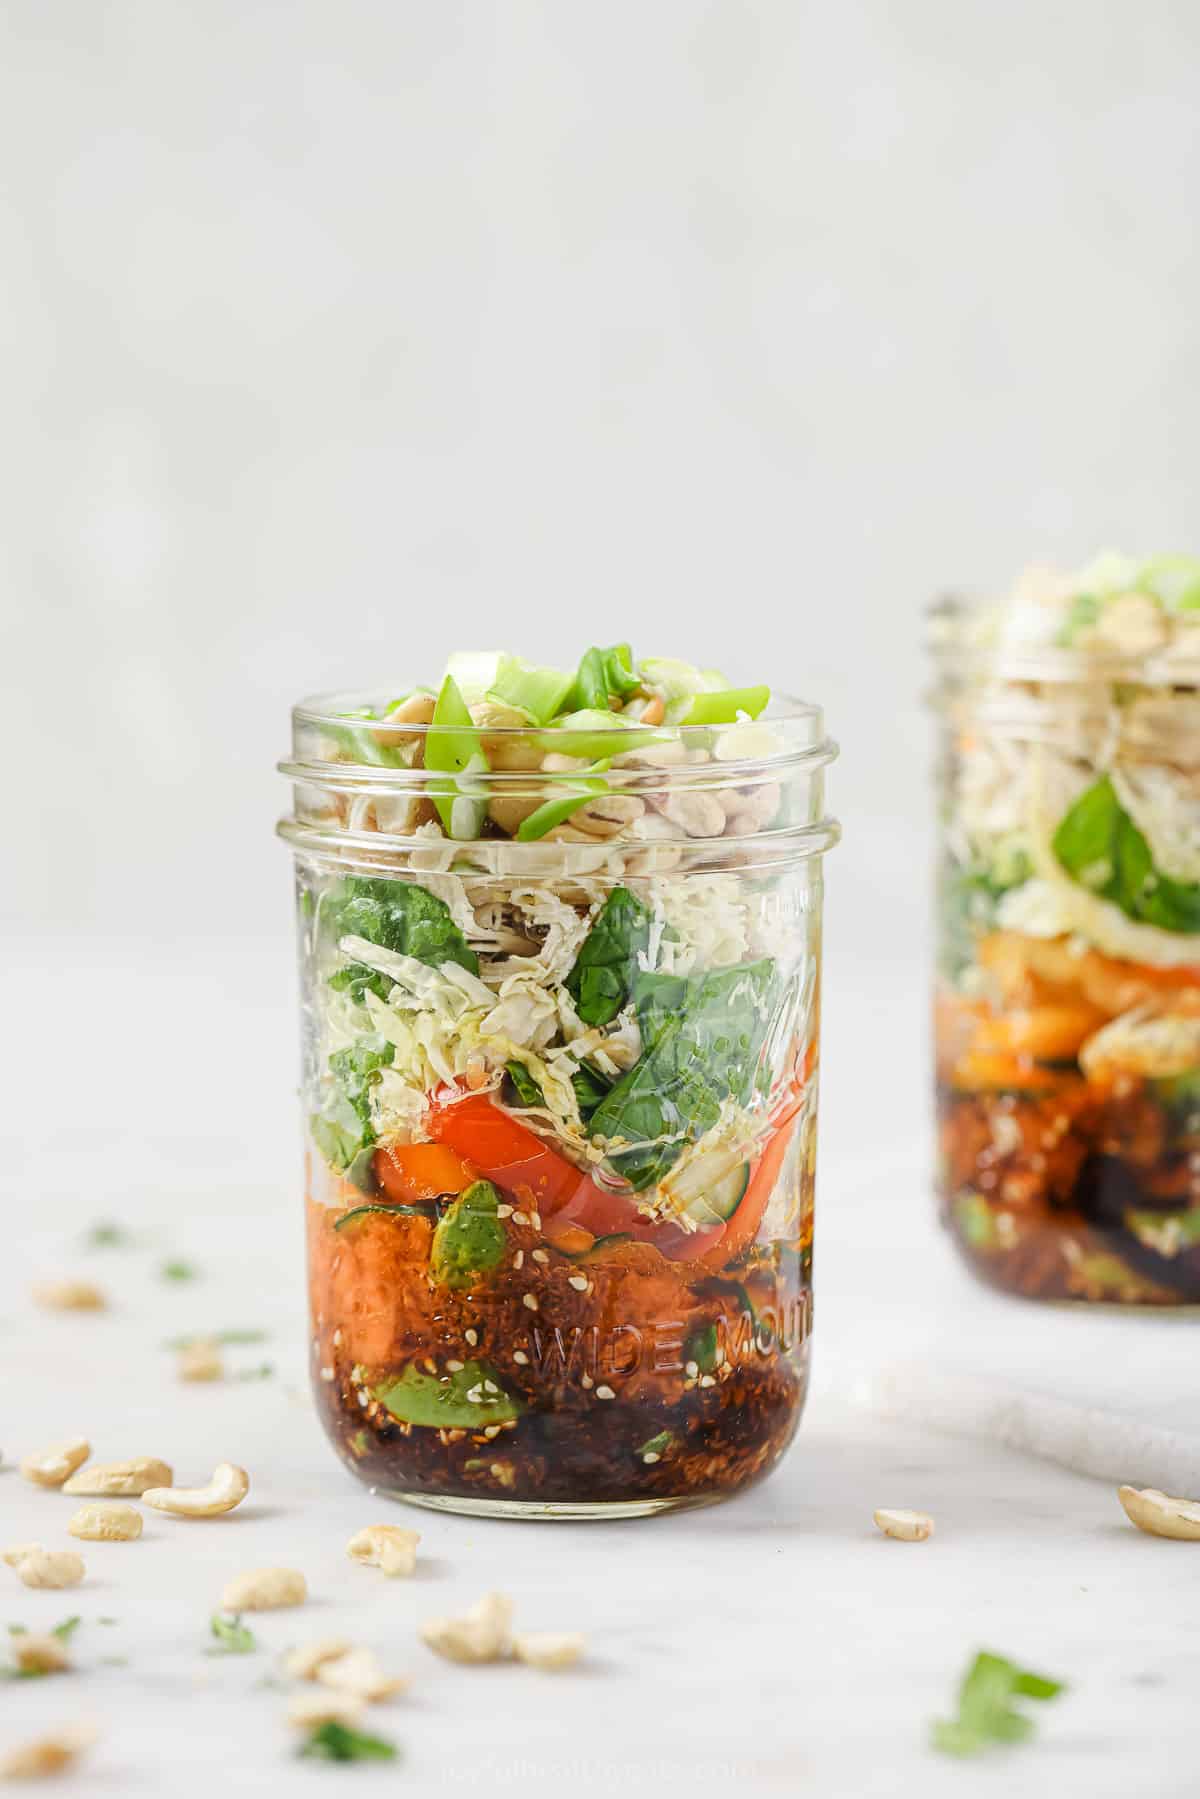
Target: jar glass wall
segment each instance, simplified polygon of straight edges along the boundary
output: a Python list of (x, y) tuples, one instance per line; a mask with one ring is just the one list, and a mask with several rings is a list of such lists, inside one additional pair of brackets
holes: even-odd
[[(832, 753), (814, 708), (789, 705), (755, 725), (645, 732), (590, 786), (595, 750), (565, 731), (479, 730), (485, 768), (434, 776), (425, 761), (445, 765), (422, 729), (412, 765), (371, 762), (405, 733), (338, 722), (346, 713), (382, 711), (370, 696), (342, 696), (297, 708), (292, 761), (296, 811), (282, 828), (296, 851), (303, 1001), (313, 1375), (318, 1407), (339, 1454), (362, 1479), (399, 1497), (451, 1509), (547, 1516), (621, 1515), (722, 1498), (767, 1473), (793, 1437), (806, 1389), (810, 1321), (822, 853), (836, 835), (823, 810), (823, 770)], [(562, 820), (529, 842), (505, 834), (550, 804)]]
[(934, 611), (939, 725), (938, 973), (935, 1012), (940, 1201), (945, 1221), (974, 1272), (995, 1285), (1030, 1297), (1170, 1306), (1200, 1301), (1200, 614), (1175, 602), (1154, 570), (1189, 563), (1174, 557), (1139, 566), (1108, 557), (1077, 578), (1031, 575), (1009, 608), (993, 611), (950, 600)]

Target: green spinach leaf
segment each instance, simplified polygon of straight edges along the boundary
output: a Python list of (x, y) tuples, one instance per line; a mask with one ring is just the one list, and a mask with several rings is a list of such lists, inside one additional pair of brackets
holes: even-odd
[[(322, 920), (335, 941), (351, 934), (436, 968), (450, 960), (477, 975), (478, 961), (444, 901), (417, 883), (352, 876), (338, 883), (322, 901)], [(354, 992), (352, 971), (363, 965), (353, 963), (339, 972), (348, 990)], [(373, 981), (362, 980), (354, 997), (361, 998), (362, 986), (379, 990)]]
[(1109, 776), (1103, 777), (1079, 797), (1060, 823), (1053, 839), (1053, 851), (1064, 870), (1081, 886), (1116, 905), (1129, 919), (1177, 934), (1200, 933), (1200, 885), (1178, 881), (1160, 872), (1155, 866), (1148, 843), (1121, 804)]
[(361, 1732), (331, 1719), (314, 1729), (297, 1752), (298, 1756), (342, 1762), (365, 1760), (396, 1760), (397, 1752), (395, 1745), (388, 1740)]
[(611, 891), (599, 913), (564, 984), (576, 1004), (581, 1020), (590, 1027), (610, 1024), (628, 1002), (639, 967), (638, 955), (648, 950), (652, 918), (650, 912), (631, 890), (618, 886)]
[(977, 1653), (960, 1686), (957, 1718), (935, 1721), (932, 1727), (933, 1746), (943, 1753), (966, 1758), (996, 1743), (1018, 1743), (1033, 1735), (1034, 1722), (1010, 1703), (1017, 1696), (1047, 1702), (1064, 1690), (1061, 1682), (1024, 1670), (1007, 1659), (987, 1652)]
[(370, 1090), (380, 1070), (393, 1062), (395, 1047), (380, 1035), (365, 1034), (348, 1047), (333, 1053), (329, 1059), (329, 1071), (334, 1080), (321, 1109), (311, 1120), (312, 1135), (321, 1153), (340, 1172), (349, 1169), (359, 1154), (376, 1142), (370, 1109)]

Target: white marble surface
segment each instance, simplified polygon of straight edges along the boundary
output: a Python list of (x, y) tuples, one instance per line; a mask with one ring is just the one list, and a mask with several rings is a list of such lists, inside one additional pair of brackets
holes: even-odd
[[(820, 1198), (816, 1390), (800, 1438), (781, 1471), (752, 1495), (709, 1511), (623, 1525), (517, 1525), (394, 1512), (359, 1489), (328, 1452), (307, 1402), (292, 1098), (289, 966), (280, 946), (177, 951), (119, 943), (73, 951), (25, 944), (4, 977), (15, 1023), (6, 1033), (4, 1164), (10, 1226), (2, 1283), (0, 1445), (9, 1459), (64, 1434), (87, 1433), (98, 1457), (161, 1454), (188, 1480), (228, 1456), (252, 1470), (252, 1498), (226, 1521), (192, 1525), (149, 1514), (141, 1543), (85, 1546), (88, 1581), (70, 1594), (28, 1592), (5, 1569), (2, 1621), (44, 1627), (77, 1610), (76, 1675), (0, 1686), (0, 1744), (77, 1717), (100, 1724), (100, 1743), (63, 1789), (115, 1794), (370, 1789), (522, 1791), (538, 1798), (628, 1788), (659, 1793), (1183, 1794), (1194, 1791), (1194, 1697), (1200, 1650), (1186, 1595), (1200, 1551), (1139, 1536), (1125, 1523), (1110, 1485), (988, 1442), (940, 1435), (914, 1419), (879, 1419), (854, 1403), (854, 1372), (909, 1361), (1092, 1401), (1113, 1377), (1125, 1407), (1144, 1401), (1179, 1424), (1165, 1397), (1190, 1321), (1078, 1319), (984, 1297), (938, 1248), (920, 1176), (919, 1055), (865, 1132), (850, 1044), (865, 1018), (847, 981), (827, 1043), (828, 1115)], [(273, 1653), (300, 1639), (333, 1631), (365, 1641), (414, 1678), (411, 1695), (374, 1715), (404, 1753), (399, 1769), (295, 1763)], [(927, 1749), (928, 1720), (946, 1711), (967, 1656), (983, 1645), (1071, 1681), (1071, 1693), (1042, 1712), (1034, 1746), (960, 1766)], [(514, 1667), (468, 1670), (441, 1663), (416, 1641), (416, 1623), (497, 1585), (511, 1592), (527, 1627), (586, 1631), (587, 1667), (556, 1677)], [(303, 1568), (313, 1595), (306, 1609), (256, 1620), (262, 1653), (228, 1660), (205, 1657), (207, 1621), (230, 1573), (271, 1562)], [(274, 1378), (209, 1388), (178, 1386), (162, 1339), (176, 1332), (253, 1325), (269, 1331), (270, 1344), (229, 1353), (236, 1367), (272, 1360)], [(420, 1577), (395, 1583), (348, 1563), (343, 1546), (354, 1528), (393, 1514), (423, 1530)], [(71, 1500), (33, 1489), (11, 1472), (0, 1477), (3, 1539), (65, 1543)], [(32, 1280), (72, 1272), (99, 1279), (113, 1295), (106, 1315), (48, 1316), (29, 1301)], [(921, 1506), (938, 1519), (933, 1541), (909, 1547), (880, 1539), (869, 1516), (877, 1504)], [(908, 1033), (906, 977), (879, 1012), (881, 975), (870, 987), (880, 1063)], [(86, 1251), (81, 1233), (110, 1215), (138, 1234), (135, 1248)], [(167, 1254), (195, 1262), (200, 1279), (170, 1286), (157, 1273)]]

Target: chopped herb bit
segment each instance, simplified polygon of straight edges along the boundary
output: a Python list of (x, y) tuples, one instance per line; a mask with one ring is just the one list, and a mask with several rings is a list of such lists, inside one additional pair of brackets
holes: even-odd
[(239, 1615), (230, 1616), (222, 1613), (214, 1613), (210, 1621), (210, 1632), (217, 1641), (218, 1647), (211, 1647), (205, 1652), (211, 1655), (253, 1653), (257, 1648), (256, 1639), (252, 1631), (241, 1623)]
[(163, 1279), (178, 1282), (189, 1281), (198, 1277), (198, 1270), (194, 1265), (182, 1260), (170, 1260), (163, 1264), (160, 1272)]
[(7, 1625), (8, 1631), (10, 1635), (20, 1635), (27, 1634), (27, 1627), (23, 1624), (17, 1623)]
[(120, 1225), (112, 1221), (100, 1221), (93, 1225), (87, 1233), (85, 1239), (87, 1246), (92, 1248), (113, 1247), (128, 1247), (133, 1240), (130, 1234)]
[(395, 1760), (397, 1755), (396, 1747), (388, 1740), (357, 1731), (335, 1721), (328, 1721), (314, 1729), (298, 1752), (299, 1756), (342, 1762), (373, 1759), (382, 1760)]
[(436, 1221), (437, 1209), (435, 1200), (418, 1204), (411, 1204), (374, 1202), (355, 1207), (340, 1215), (334, 1222), (334, 1231), (340, 1231), (351, 1222), (372, 1214), (391, 1216), (418, 1216), (430, 1221)]
[(233, 1378), (238, 1381), (250, 1381), (271, 1378), (275, 1372), (274, 1364), (265, 1362), (255, 1367), (238, 1371)]
[(101, 1616), (95, 1621), (102, 1626), (115, 1626), (120, 1622), (117, 1618), (109, 1616)]
[(636, 1454), (641, 1457), (648, 1455), (660, 1457), (670, 1449), (674, 1442), (674, 1434), (669, 1430), (663, 1430), (645, 1441), (636, 1449)]
[(1040, 1701), (1051, 1700), (1064, 1690), (1063, 1683), (1020, 1668), (1011, 1661), (988, 1652), (978, 1652), (966, 1674), (959, 1691), (958, 1717), (948, 1720), (935, 1720), (932, 1727), (932, 1745), (942, 1753), (962, 1757), (976, 1754), (996, 1743), (1017, 1743), (1027, 1740), (1035, 1732), (1033, 1720), (1014, 1708), (1011, 1702), (1019, 1696)]
[(174, 1350), (184, 1350), (199, 1342), (227, 1345), (248, 1345), (260, 1343), (267, 1339), (267, 1333), (261, 1330), (251, 1329), (242, 1330), (235, 1329), (189, 1335), (166, 1340), (163, 1347)]
[(74, 1615), (64, 1620), (58, 1625), (53, 1628), (52, 1634), (65, 1642), (69, 1641), (75, 1631), (82, 1621), (80, 1615)]

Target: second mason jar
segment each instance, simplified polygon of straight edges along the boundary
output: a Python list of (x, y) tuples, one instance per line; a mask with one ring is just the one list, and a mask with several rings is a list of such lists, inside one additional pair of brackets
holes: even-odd
[(934, 613), (940, 724), (939, 967), (936, 1006), (940, 1191), (944, 1218), (972, 1268), (989, 1282), (1027, 1297), (1164, 1306), (1200, 1303), (1200, 562), (1184, 556), (1134, 560), (1109, 555), (1071, 576), (1031, 570), (1005, 607), (945, 602)]
[(474, 705), (447, 754), (425, 705), (389, 709), (380, 695), (347, 694), (304, 703), (294, 713), (294, 813), (281, 827), (296, 851), (303, 994), (313, 1378), (320, 1411), (340, 1456), (365, 1481), (398, 1497), (453, 1510), (552, 1517), (633, 1515), (725, 1497), (769, 1471), (793, 1436), (808, 1381), (822, 855), (837, 835), (824, 810), (823, 771), (833, 752), (815, 707), (777, 701), (759, 722), (634, 730), (596, 779), (596, 732), (530, 730)]

